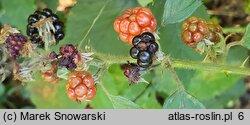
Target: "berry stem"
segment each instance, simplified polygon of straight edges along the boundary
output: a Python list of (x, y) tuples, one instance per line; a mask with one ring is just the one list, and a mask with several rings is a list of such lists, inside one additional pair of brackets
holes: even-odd
[(77, 46), (78, 50), (80, 50), (83, 43), (86, 38), (89, 34), (90, 32), (93, 28), (95, 24), (98, 20), (106, 7), (108, 3), (112, 1), (113, 0), (107, 0), (100, 10), (97, 16), (96, 16), (88, 30), (81, 41), (79, 43), (78, 48)]

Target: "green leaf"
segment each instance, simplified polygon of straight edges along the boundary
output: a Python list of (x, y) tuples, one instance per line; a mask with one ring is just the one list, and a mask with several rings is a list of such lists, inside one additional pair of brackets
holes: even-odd
[(234, 85), (227, 90), (223, 92), (223, 93), (218, 96), (214, 97), (213, 99), (205, 100), (202, 101), (204, 105), (205, 104), (206, 107), (212, 109), (210, 108), (216, 109), (214, 108), (218, 109), (227, 108), (232, 108), (236, 102), (237, 102), (241, 95), (242, 96), (246, 91), (245, 84), (243, 79), (240, 80)]
[(97, 87), (96, 96), (90, 103), (91, 106), (95, 109), (112, 109), (113, 107), (112, 103), (109, 99), (108, 97), (103, 90), (100, 85), (97, 84)]
[(214, 97), (219, 95), (231, 87), (238, 81), (240, 77), (242, 76), (229, 74), (229, 76), (227, 76), (223, 73), (208, 72), (202, 71), (197, 71), (194, 78), (191, 79), (191, 82), (189, 86), (188, 87), (188, 92), (189, 92), (196, 97), (201, 100), (206, 100), (214, 98)]
[(112, 103), (114, 108), (117, 109), (138, 109), (141, 107), (139, 106), (133, 102), (129, 100), (126, 98), (119, 96), (110, 95), (109, 97)]
[[(246, 60), (249, 55), (248, 54), (248, 49), (244, 47), (240, 46), (235, 46), (231, 48), (230, 48), (227, 58), (227, 64), (234, 66), (241, 66), (244, 61)], [(245, 66), (249, 67), (246, 65), (245, 65)], [(248, 64), (247, 62), (246, 64)], [(249, 63), (249, 60), (248, 61)]]
[[(152, 91), (152, 89), (148, 91), (139, 98), (136, 100), (136, 104), (138, 104), (145, 109), (161, 109), (162, 107), (160, 103), (158, 101), (156, 97), (156, 95), (155, 91)], [(150, 92), (151, 91), (153, 92)]]
[(204, 109), (205, 107), (204, 105), (195, 98), (189, 94), (184, 90), (180, 89), (182, 90), (178, 90), (174, 93), (167, 99), (166, 100), (163, 107), (165, 109)]
[(146, 6), (150, 3), (154, 1), (152, 0), (137, 0), (140, 5), (142, 6)]
[(250, 24), (248, 24), (246, 28), (246, 30), (243, 37), (241, 41), (243, 44), (243, 46), (249, 49), (250, 49)]
[(176, 83), (169, 70), (164, 68), (164, 69), (157, 68), (155, 72), (155, 75), (153, 77), (152, 83), (157, 92), (162, 93), (167, 96), (171, 95), (174, 91), (175, 93), (176, 87)]
[(56, 11), (57, 7), (59, 4), (59, 0), (37, 0), (37, 3), (46, 7), (47, 8), (49, 8), (55, 11)]
[(196, 11), (202, 4), (203, 3), (199, 0), (166, 0), (164, 8), (163, 18), (162, 25), (164, 25), (164, 26), (171, 23), (177, 23), (181, 22), (186, 19)]
[[(5, 91), (5, 87), (1, 82), (0, 84), (0, 96), (1, 98), (4, 93)], [(0, 98), (0, 100), (1, 100), (1, 99)]]
[[(166, 81), (165, 76), (156, 79), (153, 78), (159, 75), (151, 72), (149, 72), (142, 77), (149, 81), (152, 81), (152, 82), (153, 83), (149, 84), (151, 89), (147, 88), (148, 84), (141, 84), (129, 85), (129, 81), (128, 80), (123, 74), (124, 71), (122, 70), (120, 65), (116, 64), (114, 65), (113, 65), (109, 68), (109, 72), (112, 76), (114, 84), (112, 87), (113, 88), (117, 90), (118, 94), (119, 95), (130, 100), (136, 100), (135, 103), (139, 105), (143, 108), (154, 108), (154, 109), (163, 107), (159, 104), (159, 103), (156, 97), (156, 90), (151, 88), (158, 88), (158, 81), (156, 80), (161, 80), (161, 82), (162, 82)], [(165, 86), (164, 87), (169, 87), (168, 84), (164, 84)], [(172, 88), (167, 88), (167, 89), (168, 90)], [(166, 89), (166, 88), (161, 88), (164, 89)], [(154, 79), (153, 81), (151, 79)]]
[[(67, 22), (66, 32), (66, 36), (62, 44), (69, 43), (78, 44), (84, 37), (90, 28), (94, 20), (97, 19), (96, 23), (95, 23), (84, 41), (82, 48), (90, 42), (90, 46), (91, 44), (95, 50), (101, 53), (106, 53), (116, 55), (128, 55), (128, 50), (131, 47), (118, 39), (118, 34), (114, 31), (113, 26), (113, 21), (121, 15), (122, 11), (128, 8), (138, 6), (137, 1), (133, 0), (114, 0), (106, 4), (105, 0), (99, 1), (101, 0), (85, 0), (83, 1), (79, 1), (72, 9), (69, 14)], [(104, 5), (107, 5), (101, 13), (99, 12)], [(96, 18), (100, 14), (100, 18)]]
[(35, 6), (35, 0), (1, 0), (2, 4), (3, 10), (4, 15), (1, 17), (0, 15), (0, 21), (3, 23), (9, 24), (15, 27), (16, 27), (24, 33), (26, 33), (26, 29), (27, 21), (28, 16), (33, 13), (36, 7)]

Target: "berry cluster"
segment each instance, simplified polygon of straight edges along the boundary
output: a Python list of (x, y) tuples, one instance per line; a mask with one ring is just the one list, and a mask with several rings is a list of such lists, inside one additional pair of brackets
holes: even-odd
[(119, 33), (119, 38), (123, 41), (129, 44), (132, 44), (132, 40), (135, 36), (139, 35), (144, 32), (154, 32), (155, 28), (156, 30), (156, 25), (157, 23), (155, 18), (150, 9), (141, 7), (135, 7), (137, 8), (132, 8), (124, 11), (121, 17), (117, 18), (114, 22), (114, 28), (117, 33)]
[(26, 37), (20, 33), (14, 33), (12, 34), (11, 34), (7, 37), (6, 42), (8, 52), (10, 57), (14, 59), (16, 59), (20, 57), (20, 53), (22, 50), (24, 46), (27, 41)]
[(39, 33), (38, 28), (34, 26), (34, 24), (42, 20), (44, 20), (48, 18), (51, 18), (53, 24), (54, 30), (52, 29), (50, 29), (50, 31), (54, 37), (57, 43), (64, 38), (64, 32), (63, 30), (64, 26), (63, 22), (60, 21), (58, 16), (51, 11), (50, 9), (46, 8), (41, 11), (36, 11), (28, 17), (27, 34), (29, 36), (32, 43), (37, 44), (41, 47), (45, 46), (44, 45), (44, 42), (42, 36), (39, 35)]
[(197, 43), (204, 41), (204, 39), (206, 39), (214, 43), (215, 44), (219, 42), (219, 37), (218, 33), (220, 33), (222, 32), (222, 28), (218, 25), (217, 25), (210, 21), (207, 21), (203, 19), (195, 17), (190, 17), (189, 19), (183, 22), (182, 29), (183, 30), (182, 34), (182, 38), (185, 43), (192, 48), (196, 48)]
[(158, 50), (158, 45), (155, 41), (155, 38), (153, 34), (149, 32), (146, 32), (142, 34), (135, 37), (134, 38), (132, 42), (133, 46), (134, 45), (130, 50), (130, 56), (135, 59), (137, 59), (137, 63), (140, 67), (144, 68), (148, 68), (152, 64), (154, 55)]
[(66, 85), (67, 95), (70, 99), (76, 100), (78, 101), (91, 100), (95, 97), (96, 93), (96, 89), (94, 80), (89, 72), (85, 71), (74, 71), (69, 75), (68, 80)]
[(77, 63), (81, 60), (76, 47), (73, 45), (71, 44), (67, 44), (60, 47), (60, 54), (56, 54), (54, 51), (49, 54), (49, 58), (52, 59), (57, 59), (57, 62), (60, 67), (64, 67), (70, 70), (75, 68), (77, 67)]
[(44, 81), (51, 83), (56, 83), (60, 80), (59, 79), (56, 74), (57, 70), (57, 65), (53, 64), (52, 64), (50, 69), (47, 70), (43, 72), (41, 72), (41, 76)]

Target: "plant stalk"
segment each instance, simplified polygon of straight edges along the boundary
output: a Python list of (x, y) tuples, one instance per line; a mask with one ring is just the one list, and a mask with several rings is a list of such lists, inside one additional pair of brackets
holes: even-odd
[[(208, 71), (219, 72), (235, 74), (244, 75), (250, 75), (250, 68), (246, 68), (244, 67), (227, 65), (223, 64), (219, 64), (203, 62), (199, 62), (183, 60), (173, 59), (175, 58), (170, 58), (171, 60), (171, 67), (174, 68), (184, 69), (197, 70)], [(107, 65), (127, 63), (128, 61), (132, 63), (136, 63), (136, 60), (131, 58), (127, 56), (118, 56), (103, 54), (99, 53), (95, 53), (94, 56), (94, 57), (104, 61)], [(169, 58), (168, 56), (167, 58)], [(167, 63), (166, 65), (168, 65)]]

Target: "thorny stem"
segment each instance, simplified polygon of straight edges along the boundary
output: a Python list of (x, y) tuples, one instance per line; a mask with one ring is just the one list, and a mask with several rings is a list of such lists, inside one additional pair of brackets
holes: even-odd
[(94, 51), (95, 55), (94, 53), (94, 58), (95, 58), (99, 59), (103, 61), (108, 65), (115, 64), (119, 64), (126, 63), (128, 61), (132, 63), (135, 63), (135, 60), (127, 56), (118, 56), (106, 54), (95, 52)]
[(234, 74), (246, 75), (250, 75), (250, 69), (248, 68), (246, 68), (238, 66), (233, 66), (220, 64), (216, 64), (203, 62), (185, 61), (179, 60), (173, 60), (172, 58), (172, 67), (179, 68), (187, 69), (198, 70), (210, 71), (219, 72), (226, 72)]
[[(206, 62), (200, 62), (184, 60), (180, 60), (172, 58), (166, 57), (169, 58), (171, 61), (171, 67), (174, 68), (186, 69), (195, 70), (209, 71), (220, 72), (226, 72), (234, 74), (246, 75), (250, 75), (250, 68), (246, 68), (238, 66), (234, 66), (222, 64), (217, 64)], [(123, 56), (119, 57), (119, 56), (108, 55), (104, 54), (96, 53), (94, 54), (95, 58), (98, 58), (104, 61), (107, 65), (116, 64), (127, 63), (125, 62), (130, 61), (131, 63), (135, 63), (135, 60), (129, 57)]]
[(82, 40), (79, 42), (78, 49), (80, 50), (81, 47), (84, 41), (87, 37), (94, 26), (95, 24), (98, 20), (103, 12), (107, 5), (111, 0), (107, 0), (103, 6), (100, 10), (98, 14), (93, 21), (90, 27), (87, 32), (84, 36)]

